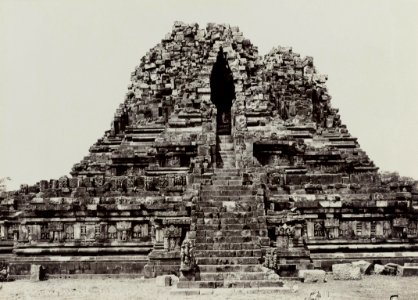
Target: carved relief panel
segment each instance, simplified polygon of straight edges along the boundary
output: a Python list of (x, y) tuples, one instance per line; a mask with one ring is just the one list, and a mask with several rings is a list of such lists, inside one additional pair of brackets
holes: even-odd
[(333, 218), (331, 219), (327, 219), (324, 221), (325, 237), (330, 240), (335, 239), (339, 237), (339, 219), (335, 219)]
[(164, 249), (167, 251), (176, 251), (180, 250), (181, 227), (176, 227), (173, 225), (164, 228)]
[(294, 238), (295, 234), (295, 230), (293, 226), (285, 224), (276, 227), (276, 231), (275, 233), (277, 237), (276, 239), (277, 247), (278, 248), (284, 249), (291, 248), (293, 247), (293, 243), (292, 239)]
[(142, 224), (137, 224), (133, 227), (132, 234), (132, 238), (135, 240), (139, 239), (143, 239), (149, 237), (148, 226), (147, 222)]

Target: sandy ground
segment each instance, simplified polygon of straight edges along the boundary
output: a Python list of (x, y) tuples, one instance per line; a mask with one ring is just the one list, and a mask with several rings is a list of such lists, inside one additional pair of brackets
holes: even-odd
[(0, 300), (25, 299), (35, 300), (64, 299), (87, 299), (104, 300), (111, 299), (115, 300), (136, 299), (167, 299), (171, 300), (184, 299), (198, 299), (202, 300), (213, 299), (220, 299), (241, 300), (245, 299), (270, 300), (279, 300), (283, 299), (290, 300), (296, 299), (301, 300), (307, 298), (312, 291), (319, 291), (322, 295), (321, 299), (376, 299), (380, 300), (389, 299), (391, 295), (398, 294), (400, 300), (418, 300), (418, 277), (411, 277), (407, 278), (375, 275), (366, 277), (358, 281), (336, 281), (330, 280), (326, 283), (308, 284), (297, 282), (288, 282), (287, 285), (292, 286), (296, 285), (295, 292), (287, 292), (283, 294), (244, 294), (225, 289), (212, 295), (187, 296), (179, 295), (175, 296), (169, 293), (175, 287), (157, 287), (155, 280), (127, 279), (52, 279), (41, 282), (31, 282), (27, 280), (20, 280), (12, 282), (0, 283)]

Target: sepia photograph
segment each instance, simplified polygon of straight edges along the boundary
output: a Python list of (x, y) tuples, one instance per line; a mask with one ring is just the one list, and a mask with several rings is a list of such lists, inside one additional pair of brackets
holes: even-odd
[(0, 300), (169, 299), (346, 300), (350, 299), (418, 300), (418, 1), (412, 0), (222, 0), (100, 0), (0, 0)]

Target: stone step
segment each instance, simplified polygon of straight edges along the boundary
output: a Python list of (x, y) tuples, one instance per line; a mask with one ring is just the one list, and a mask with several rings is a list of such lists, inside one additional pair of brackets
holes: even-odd
[[(252, 186), (248, 185), (244, 185), (240, 184), (241, 185), (227, 185), (223, 187), (223, 190), (228, 190), (241, 193), (241, 191), (252, 191), (254, 188)], [(204, 190), (205, 192), (212, 191), (217, 191), (219, 190), (219, 186), (207, 185), (202, 185), (201, 189), (202, 193)]]
[(242, 193), (240, 192), (235, 192), (235, 195), (231, 195), (227, 196), (228, 195), (216, 196), (211, 196), (206, 194), (202, 196), (202, 201), (209, 201), (211, 200), (216, 203), (217, 202), (227, 201), (250, 202), (255, 202), (256, 198), (256, 196), (254, 195), (242, 195)]
[(218, 144), (218, 147), (219, 151), (229, 151), (234, 150), (234, 144), (232, 143), (227, 142), (223, 142), (223, 143)]
[(248, 202), (243, 202), (245, 203), (241, 203), (235, 207), (229, 207), (229, 208), (225, 206), (220, 207), (212, 206), (207, 206), (201, 207), (198, 205), (196, 205), (196, 211), (206, 212), (219, 213), (225, 212), (228, 211), (243, 212), (256, 211), (260, 214), (263, 214), (262, 204), (256, 204), (258, 203), (252, 204), (248, 204)]
[(200, 288), (198, 289), (205, 288), (248, 288), (271, 287), (284, 287), (284, 282), (277, 280), (231, 280), (225, 281), (179, 281), (177, 285), (178, 288)]
[(241, 173), (241, 169), (233, 168), (215, 168), (214, 171), (215, 174), (221, 174), (236, 175), (240, 175)]
[(199, 201), (196, 205), (196, 207), (223, 207), (223, 203), (221, 201), (217, 201), (210, 199), (206, 199), (208, 200)]
[(222, 207), (205, 207), (203, 208), (196, 206), (196, 211), (199, 212), (215, 213), (219, 213), (223, 211), (225, 209)]
[(221, 150), (216, 152), (216, 158), (234, 158), (236, 157), (235, 152), (234, 150)]
[[(222, 163), (235, 163), (236, 161), (236, 156), (233, 154), (224, 154), (217, 157), (217, 162)], [(230, 165), (233, 166), (235, 165)]]
[(261, 248), (257, 245), (253, 243), (196, 243), (196, 250), (250, 250), (259, 249)]
[(230, 135), (218, 135), (217, 138), (219, 143), (228, 142), (233, 142), (233, 137)]
[(256, 249), (254, 250), (196, 250), (195, 253), (196, 257), (261, 257), (262, 253), (260, 249)]
[(218, 160), (216, 161), (223, 162), (228, 161), (232, 162), (233, 160), (235, 163), (236, 157), (234, 153), (225, 153), (219, 154), (218, 152), (216, 159)]
[(200, 276), (201, 281), (220, 281), (225, 280), (223, 281), (240, 280), (266, 280), (266, 273), (264, 272), (210, 272), (202, 272), (201, 271)]
[(219, 222), (219, 223), (208, 222), (204, 220), (203, 223), (205, 224), (196, 224), (196, 229), (199, 230), (238, 230), (251, 229), (255, 230), (260, 229), (260, 228), (259, 224), (245, 224), (247, 223), (243, 222), (240, 224), (223, 224)]
[(200, 264), (209, 265), (224, 265), (222, 264), (239, 265), (244, 264), (249, 265), (253, 264), (256, 265), (260, 263), (260, 257), (196, 257), (196, 261), (197, 265), (202, 265)]
[[(226, 197), (220, 200), (215, 200), (209, 197), (205, 199), (201, 199), (201, 201), (196, 204), (196, 208), (204, 206), (207, 207), (224, 207), (228, 211), (235, 212), (242, 211), (240, 212), (253, 211), (258, 210), (259, 207), (263, 212), (263, 203), (256, 202), (256, 199), (251, 199), (244, 197)], [(203, 205), (198, 205), (203, 202)]]
[[(245, 211), (245, 212), (234, 211), (232, 212), (224, 212), (213, 214), (215, 213), (206, 212), (202, 212), (200, 213), (204, 215), (200, 215), (198, 216), (203, 216), (205, 218), (218, 218), (222, 221), (220, 222), (223, 223), (227, 224), (230, 219), (234, 219), (231, 221), (236, 221), (241, 220), (244, 218), (257, 218), (259, 217), (259, 213), (254, 211), (252, 212)], [(264, 223), (264, 220), (260, 220), (263, 221)]]
[(219, 272), (217, 273), (224, 272), (262, 272), (264, 268), (260, 265), (199, 265), (199, 268), (201, 273), (206, 272)]
[(202, 236), (196, 236), (196, 243), (253, 243), (257, 242), (255, 238), (251, 237), (234, 236), (230, 237), (222, 237), (206, 236), (200, 235)]
[[(233, 219), (239, 220), (245, 218), (255, 218), (259, 217), (259, 213), (255, 211), (253, 212), (246, 212), (248, 211), (243, 212), (235, 211), (215, 213), (198, 211), (194, 211), (194, 216), (198, 218), (211, 219), (222, 219), (235, 218)], [(225, 221), (221, 220), (222, 223), (226, 223)]]
[(259, 227), (252, 227), (253, 225), (251, 224), (255, 224), (262, 225), (265, 223), (259, 222), (258, 223), (258, 219), (254, 217), (243, 217), (241, 218), (203, 218), (203, 222), (199, 223), (200, 224), (204, 224), (211, 225), (209, 224), (216, 225), (220, 225), (218, 224), (225, 225), (230, 225), (228, 224), (235, 225), (243, 225), (243, 229), (245, 224), (246, 225), (247, 225), (249, 229), (256, 229)]
[[(208, 214), (208, 217), (197, 217), (196, 221), (199, 220), (196, 224), (216, 225), (220, 225), (226, 227), (226, 225), (242, 225), (243, 229), (256, 229), (260, 227), (258, 226), (254, 227), (254, 224), (258, 224), (260, 225), (264, 224), (261, 219), (259, 221), (259, 217), (255, 217), (247, 216), (249, 217), (242, 216), (224, 217), (221, 215), (229, 212), (208, 212), (203, 210), (203, 207), (201, 211), (196, 210), (195, 213), (198, 214), (199, 213)], [(241, 212), (236, 211), (230, 213), (246, 213), (247, 210)], [(204, 207), (210, 210), (215, 209), (212, 207)], [(259, 214), (261, 213), (254, 209), (253, 212)], [(240, 228), (236, 227), (235, 230), (239, 230)], [(208, 227), (203, 229), (209, 229)]]
[[(266, 234), (261, 232), (261, 235), (257, 235), (254, 233), (251, 235), (246, 235), (246, 231), (236, 230), (237, 231), (231, 230), (197, 230), (196, 233), (196, 237), (200, 238), (199, 241), (195, 241), (198, 243), (246, 243), (257, 242), (259, 238), (263, 238), (262, 234)], [(256, 230), (253, 230), (254, 232), (259, 231), (265, 231), (268, 229), (260, 229)], [(243, 246), (242, 249), (247, 249), (250, 247)], [(242, 235), (236, 232), (243, 232)]]
[(236, 159), (235, 155), (230, 155), (232, 156), (226, 155), (222, 155), (224, 156), (218, 156), (216, 161), (218, 164), (222, 164), (223, 167), (231, 166), (235, 166), (236, 160)]
[(226, 161), (217, 161), (216, 163), (217, 167), (235, 167), (236, 165), (236, 161), (231, 159), (232, 160)]
[[(217, 155), (221, 156), (226, 155), (235, 155), (235, 151), (231, 149), (222, 149), (220, 150), (216, 151)], [(230, 146), (227, 144), (222, 144), (222, 146)], [(232, 143), (231, 145), (233, 145)]]
[(228, 186), (223, 187), (221, 186), (216, 186), (218, 187), (214, 189), (216, 190), (203, 190), (200, 195), (201, 197), (206, 196), (250, 196), (254, 194), (252, 193), (255, 193), (252, 189), (242, 190), (237, 191), (234, 187), (234, 189), (229, 189)]
[(245, 202), (233, 201), (229, 201), (232, 202), (228, 204), (224, 202), (220, 202), (220, 203), (224, 203), (225, 205), (221, 207), (213, 206), (206, 206), (202, 207), (197, 204), (196, 207), (196, 211), (201, 211), (217, 213), (227, 212), (246, 212), (255, 211), (262, 215), (264, 211), (263, 208), (263, 204), (257, 203), (252, 203), (247, 201)]
[(199, 236), (199, 233), (206, 236), (211, 237), (211, 236), (219, 238), (220, 237), (248, 237), (267, 236), (267, 229), (261, 229), (253, 230), (249, 229), (239, 230), (214, 230), (207, 229), (203, 230), (199, 230), (195, 233)]
[(255, 222), (249, 222), (250, 219), (245, 218), (241, 219), (224, 219), (226, 218), (220, 219), (213, 219), (207, 218), (209, 219), (203, 219), (203, 223), (202, 221), (197, 222), (199, 230), (207, 230), (212, 229), (214, 230), (220, 226), (222, 229), (231, 230), (236, 230), (251, 229), (255, 230), (260, 229), (264, 229), (265, 225), (261, 223)]
[(277, 267), (277, 271), (280, 276), (285, 277), (297, 277), (298, 275), (298, 269), (296, 264), (279, 264)]
[(212, 180), (241, 180), (242, 182), (242, 176), (240, 175), (214, 175), (212, 178)]
[(179, 288), (171, 290), (170, 294), (177, 296), (186, 296), (209, 295), (213, 295), (218, 299), (230, 299), (229, 295), (234, 298), (238, 295), (242, 295), (246, 298), (244, 295), (253, 294), (255, 298), (250, 299), (257, 299), (259, 295), (279, 295), (294, 293), (291, 287), (284, 286), (282, 287), (269, 287), (247, 288), (243, 289), (239, 288), (224, 289), (208, 288), (204, 289), (200, 288)]

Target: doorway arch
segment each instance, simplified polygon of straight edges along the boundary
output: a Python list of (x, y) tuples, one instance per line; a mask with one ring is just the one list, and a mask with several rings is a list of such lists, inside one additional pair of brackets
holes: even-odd
[(232, 104), (235, 99), (235, 89), (233, 75), (222, 47), (221, 46), (218, 52), (216, 61), (212, 69), (210, 80), (211, 94), (211, 101), (217, 107), (216, 134), (219, 135), (231, 135), (231, 110)]

